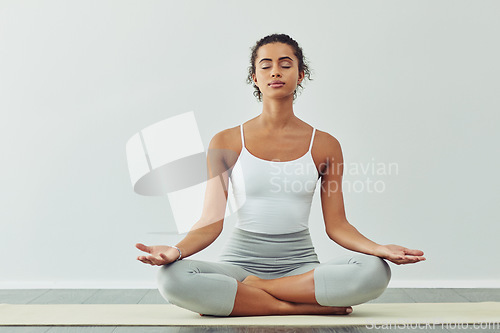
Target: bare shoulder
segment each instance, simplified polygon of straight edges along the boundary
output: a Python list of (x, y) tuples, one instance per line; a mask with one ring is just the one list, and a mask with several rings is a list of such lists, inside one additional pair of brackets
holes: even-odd
[(316, 132), (314, 144), (314, 149), (313, 153), (316, 160), (318, 160), (323, 167), (321, 171), (324, 172), (326, 167), (332, 163), (343, 163), (343, 159), (341, 146), (339, 140), (328, 132), (322, 131), (317, 129)]
[(239, 143), (240, 134), (239, 129), (239, 125), (234, 127), (225, 129), (215, 134), (212, 138), (210, 142), (209, 149), (228, 149), (233, 150), (239, 152), (238, 146), (242, 146)]
[(315, 146), (321, 151), (328, 154), (333, 154), (341, 152), (341, 146), (339, 140), (329, 133), (324, 131), (318, 130), (316, 130), (315, 142)]
[(231, 168), (236, 162), (240, 152), (241, 148), (241, 141), (240, 136), (239, 125), (234, 127), (225, 129), (215, 134), (212, 138), (209, 145), (209, 153), (213, 156), (218, 156), (218, 158), (222, 159), (227, 168)]

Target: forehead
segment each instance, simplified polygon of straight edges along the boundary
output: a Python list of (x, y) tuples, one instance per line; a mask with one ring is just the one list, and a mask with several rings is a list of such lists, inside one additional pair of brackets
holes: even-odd
[(271, 43), (262, 46), (258, 49), (257, 54), (257, 62), (264, 58), (278, 59), (278, 58), (287, 56), (291, 58), (295, 61), (297, 59), (294, 54), (293, 49), (290, 45), (282, 43)]

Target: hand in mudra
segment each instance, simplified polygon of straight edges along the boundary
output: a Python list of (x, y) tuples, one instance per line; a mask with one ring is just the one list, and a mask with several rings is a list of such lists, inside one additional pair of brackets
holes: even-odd
[(387, 245), (382, 245), (378, 247), (375, 251), (374, 255), (388, 260), (398, 265), (403, 264), (414, 263), (426, 260), (423, 256), (424, 252), (420, 250), (410, 249), (398, 245), (392, 244)]
[(137, 259), (147, 264), (153, 265), (157, 265), (161, 266), (175, 261), (179, 257), (179, 252), (174, 248), (170, 246), (163, 245), (147, 246), (141, 243), (137, 243), (136, 246), (139, 250), (146, 252), (150, 254), (150, 256), (138, 256)]

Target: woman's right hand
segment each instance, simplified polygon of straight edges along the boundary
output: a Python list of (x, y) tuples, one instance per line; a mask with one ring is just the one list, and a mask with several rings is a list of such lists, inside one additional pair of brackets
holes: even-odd
[(147, 246), (141, 243), (137, 243), (136, 246), (139, 250), (146, 252), (150, 254), (150, 256), (139, 256), (136, 258), (146, 264), (155, 265), (159, 265), (159, 266), (163, 265), (168, 264), (175, 261), (179, 256), (178, 250), (173, 247), (164, 245)]

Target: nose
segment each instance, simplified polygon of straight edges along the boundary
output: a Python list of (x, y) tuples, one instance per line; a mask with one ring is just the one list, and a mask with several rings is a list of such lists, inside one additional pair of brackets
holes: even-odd
[(281, 74), (279, 70), (279, 66), (273, 66), (272, 72), (271, 73), (273, 74), (271, 74), (273, 78), (276, 77), (281, 77)]

